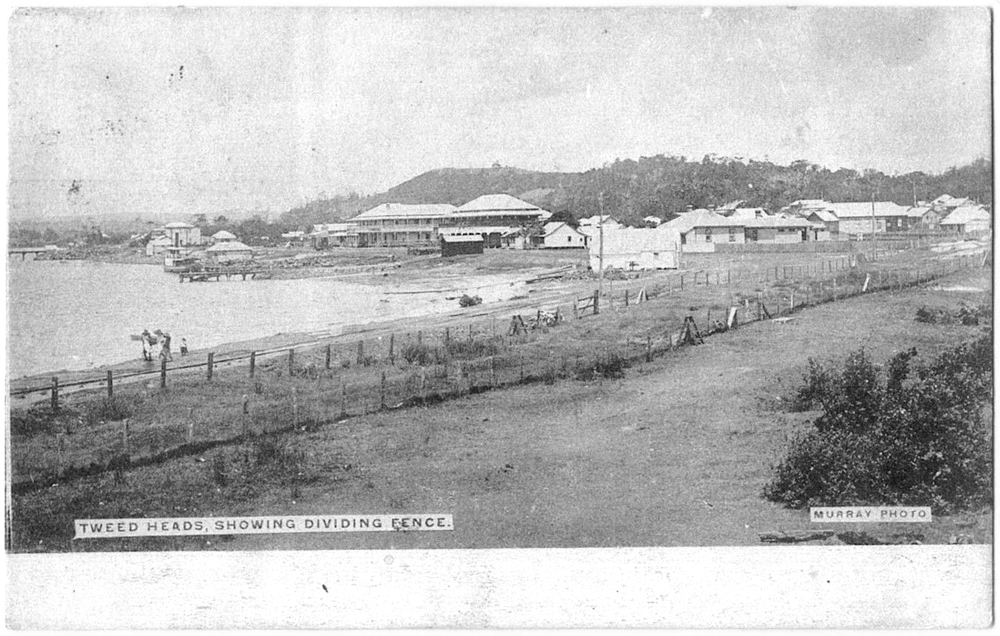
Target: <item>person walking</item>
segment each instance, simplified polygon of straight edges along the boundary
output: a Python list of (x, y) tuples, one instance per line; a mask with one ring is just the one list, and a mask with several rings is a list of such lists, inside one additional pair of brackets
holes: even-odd
[(148, 330), (144, 329), (141, 335), (142, 347), (142, 352), (144, 361), (149, 362), (153, 361), (152, 350), (152, 343), (150, 334)]
[(160, 337), (161, 344), (160, 355), (161, 360), (172, 361), (171, 344), (171, 338), (170, 334), (158, 329), (154, 333)]

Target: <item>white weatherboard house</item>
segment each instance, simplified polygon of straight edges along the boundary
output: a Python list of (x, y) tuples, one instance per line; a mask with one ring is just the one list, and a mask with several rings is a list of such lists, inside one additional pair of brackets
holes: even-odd
[(621, 228), (609, 230), (605, 229), (602, 249), (600, 239), (596, 238), (590, 241), (589, 246), (590, 266), (595, 272), (601, 268), (602, 255), (603, 251), (603, 266), (605, 270), (612, 268), (628, 270), (653, 269), (675, 269), (679, 266), (680, 234), (675, 230), (666, 230), (662, 227), (657, 229)]
[(552, 222), (544, 225), (542, 236), (536, 237), (536, 241), (542, 248), (551, 249), (580, 248), (586, 248), (588, 244), (588, 237), (576, 229), (564, 222)]
[(153, 256), (163, 254), (167, 248), (173, 246), (173, 244), (170, 238), (166, 236), (159, 236), (147, 242), (146, 247), (146, 256)]
[(991, 225), (991, 214), (981, 205), (967, 205), (956, 208), (946, 217), (940, 221), (940, 229), (963, 234), (985, 232), (989, 230)]
[(201, 244), (201, 237), (200, 228), (184, 222), (170, 222), (163, 227), (166, 235), (170, 240), (172, 246), (177, 247), (196, 245)]
[(715, 243), (722, 243), (741, 244), (745, 242), (744, 221), (719, 215), (713, 212), (703, 209), (698, 209), (684, 214), (660, 226), (656, 231), (677, 231), (680, 236), (681, 250), (685, 252), (715, 252)]
[(907, 225), (907, 208), (890, 201), (878, 201), (874, 203), (870, 202), (852, 202), (830, 203), (828, 208), (837, 218), (839, 222), (839, 233), (850, 235), (872, 234), (874, 221), (874, 232), (879, 233), (905, 230)]

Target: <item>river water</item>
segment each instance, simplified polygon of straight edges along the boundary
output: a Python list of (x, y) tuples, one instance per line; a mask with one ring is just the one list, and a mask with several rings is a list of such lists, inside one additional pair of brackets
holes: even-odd
[(172, 334), (175, 353), (183, 336), (192, 350), (282, 333), (320, 331), (335, 333), (344, 326), (459, 309), (456, 301), (446, 301), (443, 294), (387, 295), (383, 288), (350, 283), (342, 279), (314, 278), (291, 280), (237, 280), (202, 283), (180, 283), (176, 274), (165, 274), (161, 266), (96, 263), (79, 261), (8, 261), (8, 378), (60, 370), (78, 370), (141, 358), (141, 343), (132, 341), (129, 335), (159, 328)]

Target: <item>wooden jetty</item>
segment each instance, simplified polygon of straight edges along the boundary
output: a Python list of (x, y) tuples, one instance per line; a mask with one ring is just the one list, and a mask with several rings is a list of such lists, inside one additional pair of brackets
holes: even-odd
[(268, 269), (260, 267), (232, 266), (208, 266), (189, 271), (179, 273), (179, 278), (180, 282), (205, 282), (213, 280), (220, 281), (224, 276), (227, 281), (238, 275), (243, 281), (248, 278), (253, 279), (258, 275), (269, 272)]

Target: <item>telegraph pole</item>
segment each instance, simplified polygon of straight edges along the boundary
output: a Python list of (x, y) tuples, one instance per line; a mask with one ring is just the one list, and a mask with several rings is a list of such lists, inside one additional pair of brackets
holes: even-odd
[(603, 195), (603, 191), (599, 193), (599, 258), (599, 293), (598, 298), (603, 298), (603, 241), (604, 237), (603, 230), (604, 218)]
[(873, 254), (872, 259), (873, 261), (877, 260), (877, 250), (876, 227), (875, 202), (875, 192), (873, 189), (872, 194), (872, 213), (871, 217), (872, 223), (871, 227), (872, 235), (872, 242)]

